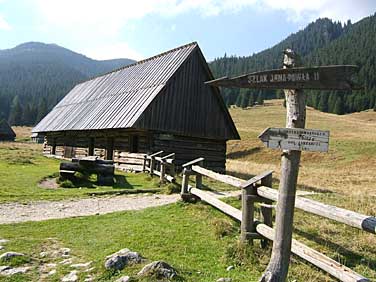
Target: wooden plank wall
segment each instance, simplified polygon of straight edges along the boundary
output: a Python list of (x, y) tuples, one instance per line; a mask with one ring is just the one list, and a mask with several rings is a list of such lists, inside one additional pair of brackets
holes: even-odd
[(174, 136), (167, 136), (163, 134), (155, 134), (153, 137), (153, 152), (163, 150), (164, 154), (175, 153), (175, 161), (178, 171), (181, 165), (194, 159), (201, 157), (205, 158), (205, 167), (218, 172), (225, 172), (226, 152), (226, 142), (221, 140), (216, 140), (202, 139), (190, 137)]

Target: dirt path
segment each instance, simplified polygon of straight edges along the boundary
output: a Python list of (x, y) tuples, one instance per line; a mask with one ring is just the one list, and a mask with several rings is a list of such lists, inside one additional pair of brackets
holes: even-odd
[[(160, 206), (176, 202), (180, 199), (180, 195), (148, 195), (140, 194), (138, 195), (129, 195), (93, 198), (74, 200), (66, 200), (57, 202), (47, 201), (34, 202), (27, 204), (12, 203), (0, 204), (0, 224), (15, 223), (30, 221), (40, 221), (50, 219), (57, 219), (81, 216), (86, 216), (100, 214), (104, 214), (119, 211), (139, 210), (151, 207)], [(224, 197), (239, 194), (239, 192), (229, 192), (225, 193), (216, 193), (216, 197)]]

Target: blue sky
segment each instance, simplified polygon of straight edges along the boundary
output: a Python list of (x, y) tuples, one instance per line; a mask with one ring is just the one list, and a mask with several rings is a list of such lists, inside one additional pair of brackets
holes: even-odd
[(209, 61), (226, 53), (246, 56), (272, 46), (290, 34), (297, 31), (319, 17), (328, 17), (342, 22), (350, 19), (354, 22), (376, 12), (376, 0), (317, 0), (313, 1), (293, 0), (141, 0), (134, 1), (108, 0), (102, 1), (90, 0), (0, 0), (0, 49), (11, 48), (23, 42), (38, 41), (57, 44), (96, 59), (125, 58), (141, 59), (196, 40)]

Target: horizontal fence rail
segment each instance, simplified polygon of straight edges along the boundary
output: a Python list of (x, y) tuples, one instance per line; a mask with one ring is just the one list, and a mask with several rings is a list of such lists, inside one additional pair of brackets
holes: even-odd
[[(267, 239), (273, 241), (275, 232), (272, 226), (272, 211), (274, 207), (271, 202), (278, 200), (278, 190), (272, 189), (272, 171), (267, 171), (252, 178), (246, 181), (232, 176), (220, 174), (207, 169), (203, 167), (204, 159), (201, 157), (183, 165), (183, 172), (182, 189), (181, 194), (184, 201), (194, 197), (206, 202), (228, 215), (241, 222), (241, 241), (266, 238)], [(304, 211), (333, 220), (372, 233), (376, 233), (376, 218), (333, 206), (321, 203), (317, 201), (297, 196), (295, 207)], [(340, 280), (346, 282), (365, 282), (370, 280), (319, 252), (293, 239), (291, 248), (291, 252), (295, 254)], [(230, 205), (225, 203), (207, 192), (202, 190), (202, 175), (233, 186), (242, 190), (242, 210), (237, 209)], [(260, 202), (261, 212), (263, 223), (254, 219), (254, 203)], [(191, 175), (196, 176), (196, 187), (192, 187), (188, 182)]]
[(175, 167), (175, 152), (162, 157), (160, 155), (164, 153), (164, 151), (159, 151), (149, 155), (144, 155), (143, 167), (143, 171), (149, 172), (151, 176), (155, 175), (159, 176), (160, 180), (162, 184), (166, 181), (171, 182), (171, 183), (175, 182), (175, 176), (176, 172)]

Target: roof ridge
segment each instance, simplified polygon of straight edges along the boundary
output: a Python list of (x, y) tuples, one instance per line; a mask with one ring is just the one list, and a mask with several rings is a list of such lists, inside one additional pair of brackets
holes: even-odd
[(189, 46), (198, 45), (197, 41), (193, 41), (193, 42), (185, 44), (180, 46), (161, 53), (153, 56), (136, 62), (110, 71), (103, 74), (97, 75), (85, 80), (84, 80), (77, 84), (77, 85), (94, 79), (100, 77), (125, 69), (135, 66), (139, 64), (142, 64), (148, 61), (150, 61), (159, 57), (164, 56), (168, 54), (176, 51), (182, 49), (189, 47)]

